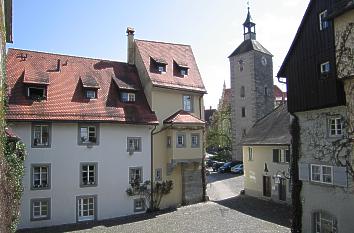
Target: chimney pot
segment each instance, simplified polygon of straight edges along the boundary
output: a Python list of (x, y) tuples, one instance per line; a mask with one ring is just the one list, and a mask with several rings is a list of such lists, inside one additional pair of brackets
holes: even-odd
[(127, 33), (128, 40), (127, 63), (131, 65), (133, 65), (135, 64), (135, 60), (134, 41), (134, 32), (135, 32), (134, 28), (130, 27), (127, 27), (126, 33)]
[(134, 35), (135, 31), (135, 29), (131, 27), (127, 27), (126, 33), (129, 35)]

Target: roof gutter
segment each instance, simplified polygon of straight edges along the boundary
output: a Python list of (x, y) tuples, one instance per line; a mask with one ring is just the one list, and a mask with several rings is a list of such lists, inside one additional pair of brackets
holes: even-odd
[(153, 181), (154, 177), (154, 173), (153, 160), (153, 139), (154, 131), (156, 130), (157, 126), (158, 125), (154, 125), (154, 127), (152, 131), (151, 132), (151, 163), (150, 168), (151, 176), (150, 181), (151, 179), (151, 189), (150, 206), (150, 210), (153, 211), (153, 207), (154, 197), (153, 195), (154, 191), (154, 184), (153, 186), (154, 179)]

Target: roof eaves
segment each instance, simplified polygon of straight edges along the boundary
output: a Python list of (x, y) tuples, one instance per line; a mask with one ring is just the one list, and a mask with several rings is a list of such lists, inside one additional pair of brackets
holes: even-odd
[(282, 64), (277, 74), (277, 77), (285, 77), (285, 72), (284, 70), (291, 53), (301, 33), (302, 29), (304, 23), (306, 18), (310, 11), (311, 5), (314, 1), (315, 0), (310, 0), (310, 1), (302, 19), (300, 24), (296, 33), (293, 41), (288, 51), (287, 55), (286, 55)]

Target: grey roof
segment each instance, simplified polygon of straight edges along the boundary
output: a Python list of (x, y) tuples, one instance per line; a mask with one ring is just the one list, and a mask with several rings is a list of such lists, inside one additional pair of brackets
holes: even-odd
[(285, 145), (290, 144), (291, 139), (290, 130), (290, 113), (288, 113), (286, 104), (282, 104), (267, 115), (256, 122), (243, 139), (242, 138), (241, 144), (246, 145)]
[(252, 24), (250, 25), (255, 25), (255, 23), (254, 23), (249, 10), (250, 9), (248, 6), (248, 13), (245, 21), (243, 25), (247, 25)]
[(272, 54), (266, 49), (256, 40), (250, 40), (250, 39), (242, 42), (234, 51), (229, 57), (230, 57), (244, 53), (248, 52), (252, 50), (258, 51), (263, 53), (268, 54), (272, 56)]

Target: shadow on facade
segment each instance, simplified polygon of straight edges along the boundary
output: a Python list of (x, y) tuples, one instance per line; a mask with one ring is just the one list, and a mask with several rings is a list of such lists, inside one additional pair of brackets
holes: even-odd
[(219, 201), (213, 201), (218, 204), (240, 212), (250, 216), (280, 225), (286, 227), (290, 228), (291, 224), (291, 207), (285, 204), (276, 203), (272, 201), (268, 201), (262, 200), (248, 196), (241, 195), (227, 199)]

